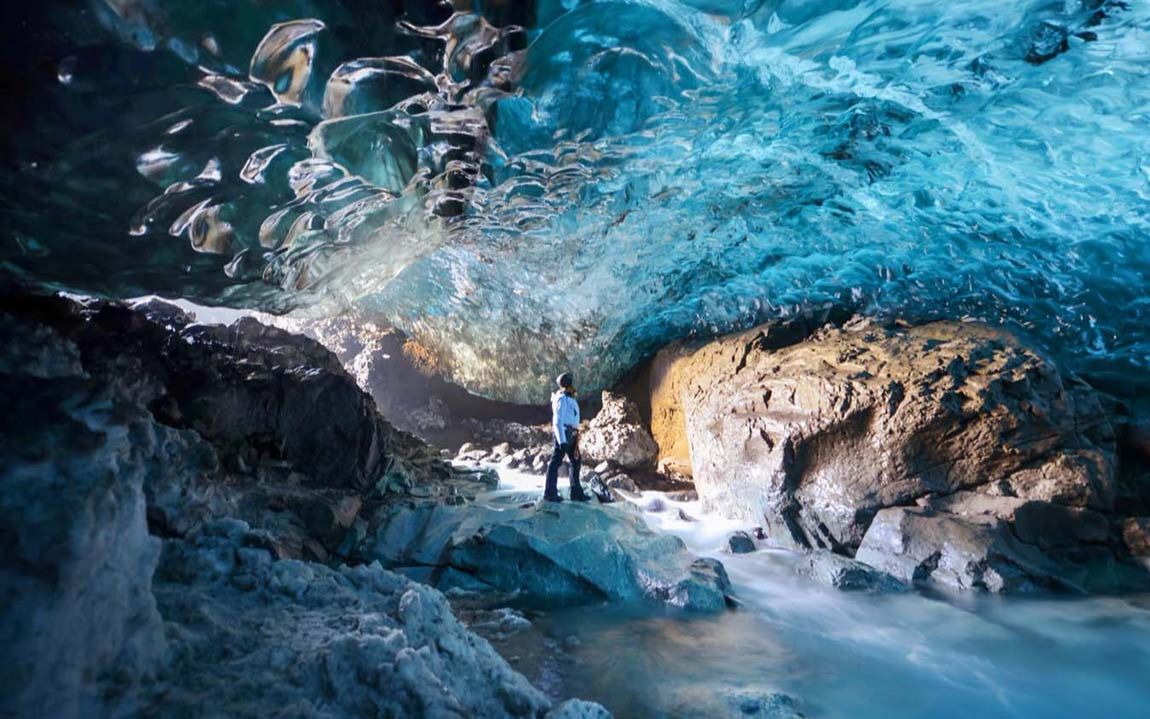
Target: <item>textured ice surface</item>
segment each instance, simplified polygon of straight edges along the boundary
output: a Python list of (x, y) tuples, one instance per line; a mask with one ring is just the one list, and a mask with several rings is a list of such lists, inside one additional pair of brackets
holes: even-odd
[(117, 294), (163, 293), (276, 308), (304, 301), (323, 314), (353, 304), (379, 314), (435, 348), (456, 379), (489, 395), (538, 400), (558, 367), (573, 368), (587, 387), (606, 384), (648, 351), (672, 338), (725, 331), (834, 301), (874, 314), (978, 318), (1022, 328), (1076, 367), (1112, 381), (1150, 364), (1146, 288), (1150, 279), (1150, 5), (1110, 0), (1039, 2), (888, 0), (682, 0), (483, 2), (455, 15), (439, 3), (279, 2), (194, 6), (172, 0), (95, 1), (92, 17), (55, 12), (40, 21), (89, 40), (54, 40), (39, 51), (60, 64), (51, 86), (27, 92), (43, 120), (12, 132), (24, 169), (7, 175), (5, 269), (34, 281)]

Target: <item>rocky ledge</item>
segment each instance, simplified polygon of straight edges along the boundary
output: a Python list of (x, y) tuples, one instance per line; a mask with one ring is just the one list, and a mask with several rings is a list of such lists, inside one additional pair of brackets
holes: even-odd
[(972, 323), (938, 323), (909, 327), (854, 321), (840, 327), (828, 326), (800, 339), (784, 328), (767, 326), (699, 347), (673, 346), (655, 358), (643, 394), (648, 401), (662, 462), (689, 467), (704, 506), (728, 516), (763, 523), (769, 543), (801, 550), (824, 549), (871, 564), (902, 581), (964, 589), (1017, 592), (1053, 589), (1077, 592), (1114, 592), (1148, 588), (1150, 573), (1132, 555), (1145, 552), (1145, 519), (1128, 514), (1145, 508), (1150, 489), (1144, 474), (1120, 466), (1115, 427), (1098, 394), (1085, 382), (1064, 374), (1048, 359), (1005, 332)]
[(0, 680), (0, 715), (63, 717), (198, 715), (207, 704), (220, 716), (501, 716), (566, 718), (607, 716), (599, 706), (575, 701), (555, 706), (481, 640), (457, 622), (440, 592), (374, 565), (344, 566), (380, 511), (404, 499), (456, 505), (484, 486), (485, 475), (456, 471), (423, 442), (391, 426), (331, 354), (313, 341), (243, 319), (230, 327), (200, 326), (167, 304), (139, 307), (38, 296), (0, 297), (0, 400), (0, 533), (5, 549), (0, 562), (0, 659), (8, 669)]

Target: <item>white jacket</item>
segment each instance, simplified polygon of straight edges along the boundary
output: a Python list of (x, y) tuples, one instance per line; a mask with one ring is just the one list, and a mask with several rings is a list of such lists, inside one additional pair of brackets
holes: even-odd
[(574, 397), (569, 395), (565, 391), (559, 390), (553, 393), (551, 400), (553, 412), (552, 427), (557, 443), (566, 444), (566, 427), (571, 426), (578, 427), (580, 420), (580, 413), (578, 403)]

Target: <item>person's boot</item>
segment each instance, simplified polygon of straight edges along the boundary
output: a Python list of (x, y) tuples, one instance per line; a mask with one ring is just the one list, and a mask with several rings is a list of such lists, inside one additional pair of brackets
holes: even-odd
[(590, 501), (591, 497), (585, 493), (580, 485), (577, 485), (571, 488), (570, 496), (571, 500), (577, 502), (586, 502)]
[(559, 503), (563, 501), (563, 496), (556, 494), (552, 495), (544, 494), (542, 500), (546, 502)]

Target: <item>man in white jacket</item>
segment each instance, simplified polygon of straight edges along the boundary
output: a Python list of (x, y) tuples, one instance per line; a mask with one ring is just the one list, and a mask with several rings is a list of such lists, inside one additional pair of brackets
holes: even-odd
[(558, 469), (566, 455), (570, 465), (569, 472), (570, 496), (573, 501), (589, 501), (589, 496), (584, 493), (579, 480), (581, 461), (578, 445), (578, 427), (580, 420), (580, 413), (573, 382), (573, 376), (569, 373), (565, 373), (556, 378), (559, 389), (554, 392), (551, 399), (553, 413), (552, 426), (555, 443), (552, 456), (547, 469), (544, 500), (551, 502), (563, 501), (557, 490)]

